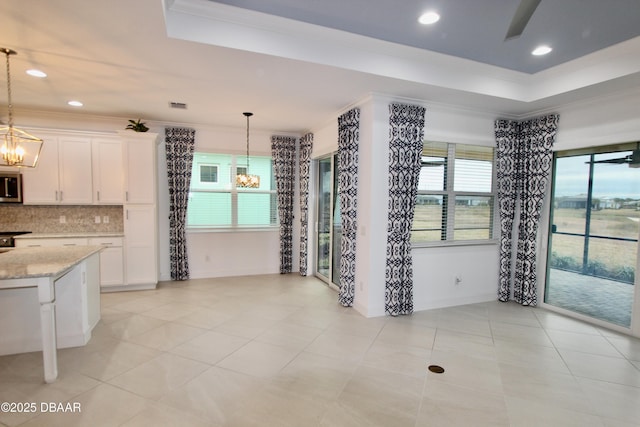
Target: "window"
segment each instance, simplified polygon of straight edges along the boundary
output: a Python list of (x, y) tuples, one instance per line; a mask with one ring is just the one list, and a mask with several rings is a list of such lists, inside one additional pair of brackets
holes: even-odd
[(246, 157), (227, 154), (219, 154), (195, 152), (193, 162), (191, 184), (187, 213), (187, 228), (241, 228), (272, 227), (278, 225), (277, 216), (277, 200), (275, 183), (273, 175), (271, 158), (264, 156), (249, 156), (249, 172), (260, 177), (260, 188), (237, 188), (235, 178), (238, 172), (247, 172)]
[(423, 151), (422, 164), (412, 230), (412, 242), (417, 243), (424, 242), (486, 240), (493, 238), (494, 210), (493, 169), (495, 150), (491, 147), (437, 142), (425, 142)]
[(218, 183), (218, 169), (217, 165), (200, 164), (200, 183)]

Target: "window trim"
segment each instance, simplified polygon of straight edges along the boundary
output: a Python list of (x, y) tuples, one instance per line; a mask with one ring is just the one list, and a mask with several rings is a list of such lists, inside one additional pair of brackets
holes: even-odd
[[(448, 239), (444, 240), (422, 241), (411, 242), (411, 248), (428, 248), (433, 247), (497, 245), (499, 241), (500, 228), (498, 206), (497, 182), (496, 159), (496, 151), (495, 146), (490, 146), (483, 144), (476, 144), (434, 141), (427, 142), (447, 143), (447, 157), (445, 183), (445, 190), (418, 190), (417, 195), (427, 195), (442, 196), (447, 199), (446, 222), (446, 236), (453, 236), (455, 229), (455, 221), (449, 221), (448, 218), (455, 218), (455, 198), (461, 196), (473, 196), (494, 197), (493, 210), (491, 220), (491, 238), (487, 239), (460, 240)], [(455, 173), (455, 148), (460, 145), (474, 145), (493, 148), (491, 192), (454, 191)]]
[[(194, 190), (190, 188), (189, 192), (208, 193), (230, 194), (231, 198), (231, 225), (222, 225), (218, 226), (214, 225), (188, 225), (188, 213), (185, 228), (185, 232), (190, 233), (227, 232), (225, 233), (258, 231), (278, 231), (280, 226), (277, 209), (276, 205), (276, 223), (267, 225), (238, 225), (238, 194), (242, 193), (247, 194), (264, 194), (277, 195), (277, 190), (274, 185), (273, 190), (245, 189), (237, 189), (234, 171), (239, 167), (247, 167), (246, 163), (239, 163), (238, 159), (244, 155), (232, 152), (215, 151), (196, 151), (196, 153), (202, 153), (214, 155), (222, 155), (231, 157), (231, 165), (229, 170), (230, 176), (230, 187), (225, 189), (200, 189)], [(272, 162), (272, 156), (263, 154), (255, 154), (250, 157), (268, 157)], [(203, 185), (215, 184), (211, 182), (204, 182)], [(219, 165), (216, 163), (208, 163), (205, 165)], [(272, 175), (269, 179), (274, 180), (273, 171), (272, 167)], [(220, 175), (220, 168), (218, 168), (218, 178)], [(219, 185), (219, 178), (217, 183)]]

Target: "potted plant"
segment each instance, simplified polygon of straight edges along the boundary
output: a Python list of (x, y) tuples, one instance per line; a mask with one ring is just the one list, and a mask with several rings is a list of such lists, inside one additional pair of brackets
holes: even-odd
[(135, 131), (136, 132), (146, 132), (150, 129), (145, 125), (146, 124), (139, 119), (137, 121), (130, 119), (129, 124), (126, 128), (126, 129)]

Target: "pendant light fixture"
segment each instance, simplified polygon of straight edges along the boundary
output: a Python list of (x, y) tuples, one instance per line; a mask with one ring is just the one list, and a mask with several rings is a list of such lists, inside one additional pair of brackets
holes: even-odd
[(2, 139), (0, 148), (0, 152), (2, 159), (0, 166), (23, 167), (28, 167), (32, 168), (36, 166), (43, 144), (43, 140), (32, 135), (13, 126), (13, 111), (11, 85), (11, 79), (9, 59), (10, 55), (16, 54), (16, 51), (6, 48), (0, 48), (0, 52), (4, 53), (6, 57), (7, 87), (8, 95), (8, 126), (0, 128), (0, 136)]
[(244, 188), (259, 188), (260, 184), (260, 177), (257, 175), (251, 175), (249, 172), (249, 118), (254, 114), (250, 112), (245, 112), (242, 114), (246, 117), (247, 127), (247, 143), (246, 164), (246, 168), (245, 173), (242, 174), (238, 173), (236, 177), (236, 186)]

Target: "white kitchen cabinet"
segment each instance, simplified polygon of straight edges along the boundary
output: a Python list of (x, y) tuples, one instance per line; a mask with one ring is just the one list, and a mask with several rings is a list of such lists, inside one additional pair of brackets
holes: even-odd
[(158, 280), (158, 236), (157, 201), (157, 145), (158, 133), (138, 133), (131, 131), (119, 131), (123, 144), (124, 173), (125, 181), (125, 199), (123, 209), (125, 240), (124, 238), (125, 278), (128, 289), (144, 289), (155, 288)]
[(89, 204), (93, 202), (91, 155), (91, 143), (89, 138), (49, 135), (41, 137), (45, 140), (36, 169), (23, 169), (23, 199), (25, 204), (69, 204), (73, 205)]
[(92, 245), (93, 246), (102, 246), (105, 248), (99, 253), (100, 265), (100, 285), (102, 289), (107, 289), (118, 286), (122, 287), (125, 283), (124, 272), (123, 238), (110, 236), (98, 237), (44, 237), (18, 236), (15, 240), (15, 246), (18, 248), (41, 247), (82, 246)]
[(105, 288), (124, 285), (124, 267), (123, 244), (123, 239), (119, 237), (97, 237), (88, 239), (88, 245), (104, 246), (104, 248), (100, 253), (100, 282), (101, 288)]
[(124, 219), (125, 243), (125, 265), (127, 286), (138, 288), (156, 287), (158, 279), (157, 222), (156, 208), (154, 204), (130, 204), (125, 206)]
[(125, 175), (125, 203), (140, 204), (155, 204), (157, 192), (157, 166), (156, 149), (157, 133), (138, 133), (131, 131), (120, 131), (123, 142), (123, 152)]
[(86, 138), (64, 137), (60, 137), (58, 150), (59, 161), (60, 203), (76, 205), (83, 204), (91, 204), (93, 200), (92, 169), (91, 165), (92, 159), (92, 152), (90, 139)]
[(124, 189), (123, 185), (124, 179), (122, 144), (121, 140), (116, 138), (111, 139), (105, 138), (94, 138), (92, 141), (92, 166), (93, 188), (93, 199), (95, 204), (105, 204), (118, 205), (123, 203), (124, 197)]
[(56, 136), (46, 135), (39, 135), (44, 141), (36, 168), (31, 169), (27, 168), (22, 168), (23, 182), (23, 200), (24, 204), (57, 204), (59, 187), (58, 174), (59, 167), (58, 162), (58, 141)]

